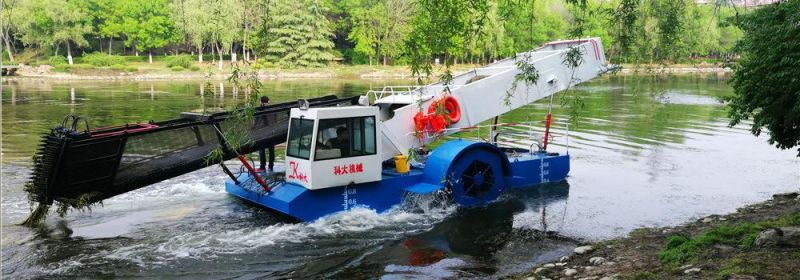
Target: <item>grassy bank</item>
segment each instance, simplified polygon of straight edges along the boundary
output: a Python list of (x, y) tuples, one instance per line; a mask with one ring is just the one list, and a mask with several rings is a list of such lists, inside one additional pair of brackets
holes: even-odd
[(672, 75), (689, 74), (703, 74), (724, 75), (728, 75), (732, 73), (733, 70), (720, 63), (710, 63), (700, 62), (702, 63), (690, 64), (622, 64), (618, 73), (625, 75), (649, 75), (668, 74)]
[[(796, 193), (773, 196), (772, 200), (738, 209), (736, 213), (721, 216), (713, 215), (681, 226), (666, 228), (651, 228), (636, 230), (627, 237), (604, 242), (588, 244), (573, 255), (562, 258), (562, 262), (544, 265), (517, 277), (523, 279), (673, 279), (797, 279), (800, 268), (800, 249), (784, 246), (758, 246), (753, 243), (762, 231), (772, 228), (791, 226), (800, 226), (800, 199)], [(586, 253), (578, 254), (583, 249)]]
[[(352, 65), (335, 63), (323, 68), (278, 68), (273, 65), (239, 61), (234, 63), (226, 59), (221, 70), (217, 61), (209, 60), (200, 63), (195, 56), (188, 55), (166, 56), (154, 56), (151, 64), (146, 56), (119, 56), (94, 53), (75, 58), (72, 65), (67, 63), (66, 58), (55, 56), (44, 59), (28, 59), (27, 63), (16, 74), (23, 78), (47, 78), (71, 80), (166, 80), (193, 79), (224, 79), (230, 76), (235, 65), (242, 71), (257, 71), (262, 79), (334, 78), (339, 79), (412, 79), (410, 67), (403, 65)], [(718, 63), (699, 62), (694, 64), (624, 64), (618, 73), (628, 75), (677, 74), (726, 74), (732, 71)], [(476, 64), (459, 64), (452, 67), (453, 71), (457, 73), (481, 66)], [(440, 76), (445, 69), (441, 64), (434, 68), (433, 78)]]
[[(388, 65), (352, 65), (335, 63), (323, 68), (279, 68), (274, 66), (241, 61), (234, 63), (226, 59), (221, 70), (217, 61), (210, 61), (198, 62), (196, 56), (183, 55), (175, 56), (154, 56), (151, 64), (146, 56), (120, 56), (96, 54), (75, 58), (73, 65), (68, 64), (64, 57), (51, 57), (46, 60), (31, 61), (18, 70), (17, 76), (25, 78), (86, 79), (186, 79), (226, 79), (234, 69), (234, 64), (241, 71), (258, 71), (259, 77), (264, 79), (305, 78), (373, 79), (412, 79), (410, 67), (403, 65), (396, 66)], [(453, 71), (460, 72), (480, 66), (472, 64), (460, 64), (452, 67)], [(437, 77), (443, 73), (444, 67), (440, 65), (434, 68), (433, 77)]]

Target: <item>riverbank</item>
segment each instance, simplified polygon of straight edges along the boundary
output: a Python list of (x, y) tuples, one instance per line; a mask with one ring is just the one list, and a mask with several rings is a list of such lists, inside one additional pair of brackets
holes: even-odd
[[(48, 65), (41, 65), (35, 66), (23, 65), (17, 70), (16, 76), (4, 77), (11, 80), (28, 79), (83, 80), (197, 80), (203, 79), (210, 80), (223, 80), (229, 78), (233, 69), (231, 65), (227, 65), (220, 71), (216, 65), (195, 63), (192, 70), (188, 69), (172, 70), (161, 62), (154, 62), (153, 64), (141, 63), (130, 66), (124, 69), (113, 67), (94, 67), (90, 65), (76, 64), (66, 70)], [(323, 68), (296, 68), (288, 69), (276, 68), (260, 69), (256, 70), (260, 79), (267, 80), (294, 79), (374, 79), (378, 80), (395, 79), (413, 79), (410, 68), (406, 66), (358, 65), (333, 65)], [(460, 73), (479, 66), (477, 65), (463, 64), (451, 67), (453, 72)], [(443, 66), (433, 67), (432, 77), (437, 77), (445, 71)], [(252, 71), (249, 65), (240, 65), (240, 70), (246, 72)]]
[(622, 67), (618, 73), (624, 75), (650, 75), (665, 74), (678, 75), (707, 74), (720, 75), (724, 76), (733, 73), (732, 69), (719, 64), (700, 63), (698, 64), (672, 64), (668, 65), (660, 64), (622, 64), (621, 67)]
[[(96, 67), (79, 63), (68, 68), (39, 65), (35, 66), (23, 65), (17, 70), (16, 75), (3, 78), (9, 80), (32, 79), (77, 80), (222, 80), (226, 79), (231, 75), (232, 67), (228, 64), (220, 71), (216, 65), (208, 63), (195, 63), (191, 69), (172, 70), (162, 62), (158, 61), (152, 64), (144, 63), (133, 63), (125, 68), (113, 67)], [(333, 65), (323, 68), (297, 68), (289, 69), (273, 68), (256, 70), (261, 80), (305, 79), (371, 79), (380, 80), (393, 79), (398, 80), (405, 79), (414, 80), (409, 66), (355, 65)], [(671, 65), (623, 64), (621, 69), (617, 73), (623, 75), (643, 75), (666, 74), (683, 75), (702, 74), (725, 75), (732, 73), (731, 69), (711, 64), (684, 65), (680, 64)], [(451, 67), (455, 75), (482, 66), (474, 64), (459, 64)], [(444, 71), (444, 67), (440, 65), (433, 69), (432, 77), (439, 77)], [(242, 70), (249, 71), (249, 65), (242, 65)]]
[[(800, 232), (788, 231), (786, 227), (800, 229), (800, 197), (795, 193), (774, 195), (772, 200), (740, 208), (734, 213), (723, 215), (712, 215), (680, 226), (663, 228), (647, 228), (634, 231), (627, 237), (602, 242), (583, 244), (575, 249), (573, 255), (562, 257), (559, 262), (544, 264), (516, 277), (520, 279), (797, 279), (800, 268)], [(783, 228), (783, 238), (788, 238), (793, 244), (773, 244), (781, 238), (780, 231), (769, 232), (769, 228)]]

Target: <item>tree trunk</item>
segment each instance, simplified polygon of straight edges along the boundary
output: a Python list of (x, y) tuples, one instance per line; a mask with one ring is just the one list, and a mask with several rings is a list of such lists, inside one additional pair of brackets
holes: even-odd
[(369, 65), (372, 66), (372, 55), (369, 55)]
[(237, 54), (232, 48), (231, 53), (231, 61), (232, 63), (236, 63), (237, 61)]
[(224, 65), (223, 58), (223, 52), (220, 45), (218, 43), (217, 46), (217, 54), (219, 55), (218, 68), (219, 70), (223, 70)]
[(110, 56), (112, 52), (112, 48), (113, 38), (109, 38), (108, 53)]
[(14, 61), (14, 58), (12, 50), (10, 43), (10, 36), (7, 32), (3, 32), (3, 40), (5, 44), (5, 47), (7, 51), (10, 61)]
[(54, 56), (58, 56), (58, 55), (60, 48), (60, 44), (56, 44), (56, 48), (54, 54)]
[(148, 56), (149, 64), (152, 64), (152, 51), (150, 50), (148, 50)]
[(386, 66), (387, 64), (387, 57), (385, 54), (383, 57), (383, 66)]
[(67, 47), (67, 57), (68, 63), (69, 65), (73, 65), (73, 58), (71, 54), (71, 47), (69, 42), (66, 43)]
[(242, 52), (243, 58), (245, 62), (249, 61), (249, 57), (246, 49), (248, 36), (247, 37), (249, 26), (246, 22), (245, 24), (244, 31), (244, 36), (242, 46)]
[(203, 61), (203, 56), (202, 47), (198, 47), (198, 62), (202, 63)]

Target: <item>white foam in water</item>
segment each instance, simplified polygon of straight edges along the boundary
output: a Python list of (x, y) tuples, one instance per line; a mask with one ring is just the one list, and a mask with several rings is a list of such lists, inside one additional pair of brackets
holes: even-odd
[(384, 271), (392, 274), (383, 275), (381, 279), (420, 279), (443, 278), (451, 278), (456, 276), (456, 272), (451, 269), (465, 266), (468, 263), (463, 260), (455, 258), (446, 258), (427, 266), (411, 266), (390, 264), (385, 267)]
[[(456, 206), (435, 206), (435, 198), (421, 197), (408, 198), (413, 206), (399, 205), (383, 213), (378, 213), (373, 209), (359, 208), (330, 215), (309, 223), (282, 223), (263, 226), (250, 226), (247, 220), (256, 218), (250, 213), (232, 213), (230, 209), (209, 215), (200, 209), (209, 204), (240, 203), (227, 200), (223, 184), (225, 177), (219, 175), (218, 170), (207, 168), (202, 170), (165, 181), (106, 200), (92, 212), (81, 213), (72, 212), (69, 219), (75, 231), (72, 236), (91, 239), (124, 236), (131, 239), (116, 247), (89, 254), (79, 254), (51, 264), (40, 273), (55, 275), (77, 270), (87, 265), (96, 266), (109, 265), (110, 261), (123, 261), (145, 268), (167, 265), (181, 259), (210, 260), (226, 254), (250, 254), (266, 247), (337, 239), (345, 235), (369, 232), (369, 236), (358, 235), (358, 241), (379, 241), (429, 229), (435, 223), (455, 212)], [(115, 226), (113, 231), (103, 229), (104, 234), (95, 235), (85, 232)], [(230, 228), (238, 221), (245, 221), (240, 228)], [(174, 219), (169, 215), (187, 212)], [(122, 219), (121, 225), (114, 221)], [(191, 213), (201, 213), (197, 217)]]
[(172, 179), (166, 180), (150, 186), (126, 193), (106, 200), (107, 205), (117, 202), (141, 201), (146, 202), (162, 200), (174, 201), (175, 200), (185, 200), (187, 196), (195, 199), (206, 196), (217, 196), (221, 194), (225, 194), (224, 187), (224, 177), (220, 176), (218, 171), (209, 167), (204, 169), (177, 177)]
[(310, 223), (275, 224), (262, 227), (251, 227), (229, 230), (214, 228), (208, 230), (192, 231), (160, 239), (158, 244), (145, 245), (139, 244), (119, 248), (105, 254), (105, 258), (129, 260), (144, 267), (154, 265), (151, 261), (144, 262), (141, 257), (163, 261), (185, 258), (202, 259), (214, 258), (219, 254), (245, 254), (266, 246), (278, 246), (294, 243), (306, 243), (347, 234), (369, 231), (381, 233), (379, 238), (392, 238), (399, 235), (426, 229), (455, 211), (456, 207), (451, 206), (437, 209), (426, 209), (412, 213), (396, 207), (384, 213), (378, 213), (372, 209), (358, 208), (324, 217)]

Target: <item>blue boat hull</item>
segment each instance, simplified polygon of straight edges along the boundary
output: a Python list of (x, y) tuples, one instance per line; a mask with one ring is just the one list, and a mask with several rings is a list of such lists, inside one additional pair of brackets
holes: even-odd
[[(244, 173), (237, 178), (240, 184), (236, 184), (231, 179), (225, 182), (227, 192), (234, 196), (290, 216), (302, 221), (312, 221), (327, 215), (359, 207), (372, 209), (381, 213), (402, 202), (407, 193), (430, 193), (446, 188), (451, 190), (454, 202), (467, 206), (488, 203), (494, 200), (507, 188), (520, 188), (533, 187), (545, 183), (563, 181), (569, 172), (569, 155), (562, 155), (542, 153), (518, 153), (510, 157), (492, 145), (461, 140), (455, 140), (443, 144), (431, 153), (424, 168), (412, 168), (410, 172), (403, 174), (396, 173), (393, 169), (384, 169), (381, 181), (315, 190), (309, 190), (299, 185), (288, 183), (281, 183), (272, 187), (272, 191), (268, 193), (263, 191), (250, 174)], [(485, 189), (479, 192), (471, 189), (472, 177), (479, 177)], [(468, 176), (469, 171), (475, 169), (476, 161), (480, 169), (488, 169), (488, 175)]]

